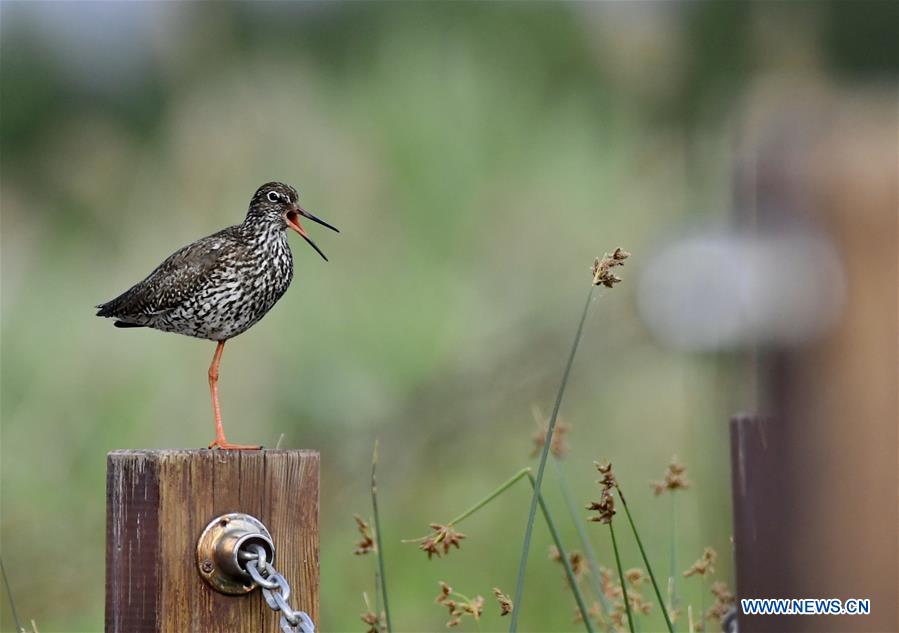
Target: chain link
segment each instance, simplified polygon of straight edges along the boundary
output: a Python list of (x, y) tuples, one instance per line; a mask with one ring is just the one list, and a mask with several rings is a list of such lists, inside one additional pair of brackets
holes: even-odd
[(315, 633), (314, 623), (304, 611), (294, 611), (290, 606), (288, 601), (291, 594), (291, 589), (286, 579), (268, 562), (265, 549), (257, 543), (249, 544), (249, 552), (242, 551), (239, 558), (246, 561), (246, 569), (256, 584), (261, 587), (264, 600), (273, 611), (281, 613), (280, 626), (282, 633)]

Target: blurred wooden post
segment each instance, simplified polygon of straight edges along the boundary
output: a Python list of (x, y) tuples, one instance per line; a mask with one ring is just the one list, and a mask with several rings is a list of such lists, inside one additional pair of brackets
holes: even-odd
[(106, 607), (105, 626), (106, 633), (152, 633), (202, 631), (206, 633), (278, 631), (278, 616), (265, 603), (259, 589), (241, 597), (220, 594), (207, 585), (198, 573), (196, 548), (199, 535), (213, 518), (231, 511), (254, 515), (268, 527), (276, 549), (276, 566), (291, 586), (290, 606), (307, 612), (318, 625), (319, 577), (319, 453), (311, 451), (289, 450), (235, 451), (185, 450), (122, 450), (108, 454), (107, 483)]
[[(771, 574), (787, 557), (782, 531), (785, 513), (784, 500), (781, 490), (784, 481), (783, 448), (783, 431), (775, 426), (772, 421), (759, 416), (742, 414), (732, 417), (730, 425), (734, 541), (736, 572), (736, 598), (764, 598), (791, 597), (785, 574)], [(740, 632), (791, 630), (784, 617), (754, 615), (746, 618), (740, 613), (738, 604), (737, 616)]]
[(770, 414), (774, 423), (736, 420), (743, 452), (745, 490), (734, 486), (738, 591), (745, 597), (800, 597), (871, 598), (871, 614), (866, 616), (836, 615), (741, 618), (740, 632), (845, 633), (852, 631), (899, 631), (899, 496), (897, 490), (899, 431), (899, 359), (896, 344), (899, 297), (897, 267), (899, 187), (895, 93), (872, 84), (847, 86), (820, 76), (802, 87), (762, 78), (748, 96), (735, 196), (740, 224), (769, 236), (789, 227), (805, 227), (813, 238), (823, 232), (831, 240), (845, 270), (845, 297), (839, 303), (840, 319), (832, 328), (798, 344), (759, 346), (755, 353), (758, 365), (758, 408)]

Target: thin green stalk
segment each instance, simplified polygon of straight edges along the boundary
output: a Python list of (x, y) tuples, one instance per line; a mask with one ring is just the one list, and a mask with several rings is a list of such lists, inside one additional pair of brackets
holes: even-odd
[(675, 495), (674, 491), (670, 491), (671, 501), (671, 519), (670, 523), (671, 527), (670, 538), (670, 572), (669, 581), (670, 609), (672, 613), (676, 610), (679, 605), (679, 597), (677, 593), (677, 569), (676, 530), (676, 510)]
[(613, 630), (609, 620), (610, 606), (600, 584), (601, 574), (596, 556), (589, 538), (580, 508), (575, 505), (570, 492), (562, 463), (559, 459), (552, 458), (556, 467), (563, 498), (566, 504), (571, 520), (576, 526), (581, 544), (586, 554), (590, 567), (591, 584), (600, 604), (605, 620), (609, 625), (609, 631)]
[[(572, 568), (566, 551), (563, 546), (555, 524), (541, 494), (538, 491), (538, 500), (541, 510), (558, 552), (564, 567), (569, 584), (575, 597), (576, 602), (586, 628), (589, 633), (593, 633), (594, 629), (585, 603)], [(528, 477), (533, 489), (536, 491), (536, 483), (533, 476), (528, 473)], [(520, 607), (516, 602), (513, 613)]]
[(624, 577), (622, 566), (613, 526), (610, 520), (608, 524), (610, 531), (611, 539), (620, 581), (622, 589), (624, 602), (628, 619), (629, 630), (634, 633), (634, 623), (627, 591), (626, 581)]
[(562, 400), (580, 340), (593, 295), (593, 285), (591, 284), (564, 372), (549, 422), (536, 477), (519, 565), (515, 595), (515, 603), (516, 607), (513, 611), (510, 626), (510, 633), (516, 633), (518, 624), (518, 616), (521, 610), (524, 586), (524, 581), (530, 544), (543, 477), (554, 430)]
[[(476, 512), (508, 489), (516, 482), (530, 472), (530, 467), (525, 467), (520, 470), (514, 475), (501, 484), (484, 498), (457, 516), (447, 523), (446, 527), (453, 527)], [(421, 542), (429, 537), (427, 536), (414, 539), (402, 539), (403, 543)]]
[(530, 467), (525, 467), (499, 486), (487, 496), (453, 519), (448, 524), (448, 526), (454, 526), (461, 522), (508, 489), (517, 481), (526, 475), (531, 471)]
[(6, 591), (8, 597), (15, 626), (18, 633), (24, 633), (26, 630), (21, 626), (12, 593), (11, 587), (2, 562), (0, 558), (0, 572), (2, 575)]
[(648, 571), (661, 610), (664, 616), (666, 624), (670, 633), (673, 633), (673, 625), (670, 619), (666, 605), (663, 599), (653, 571), (643, 545), (623, 494), (620, 487), (616, 484), (616, 488), (623, 507), (636, 541), (645, 565)]
[(392, 624), (388, 601), (387, 587), (381, 535), (381, 528), (379, 517), (377, 498), (376, 469), (378, 461), (378, 442), (376, 439), (374, 447), (372, 460), (371, 483), (371, 492), (376, 543), (377, 547), (378, 572), (380, 579), (381, 596), (383, 600), (386, 622), (387, 632), (391, 633), (392, 629)]
[(381, 632), (381, 620), (380, 616), (381, 612), (380, 603), (381, 602), (380, 597), (380, 576), (377, 566), (375, 572), (375, 605), (374, 612), (376, 615), (376, 623), (375, 627), (378, 632), (379, 633)]

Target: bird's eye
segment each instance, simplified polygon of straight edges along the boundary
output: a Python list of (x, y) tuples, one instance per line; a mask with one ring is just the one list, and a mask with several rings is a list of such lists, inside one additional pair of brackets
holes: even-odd
[(267, 195), (268, 200), (272, 202), (276, 202), (280, 201), (281, 197), (278, 193), (274, 191), (270, 191)]

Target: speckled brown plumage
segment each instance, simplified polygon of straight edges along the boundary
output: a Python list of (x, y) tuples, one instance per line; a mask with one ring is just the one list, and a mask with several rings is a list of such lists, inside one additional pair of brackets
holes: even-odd
[(333, 227), (298, 206), (296, 189), (282, 183), (272, 182), (261, 186), (253, 196), (244, 222), (198, 240), (174, 252), (143, 280), (112, 300), (98, 306), (97, 316), (115, 318), (117, 327), (146, 327), (220, 342), (209, 373), (218, 430), (220, 426), (216, 387), (218, 361), (224, 341), (237, 336), (259, 321), (285, 293), (293, 277), (293, 260), (285, 230), (291, 227), (325, 257), (298, 222), (301, 215), (336, 231)]

